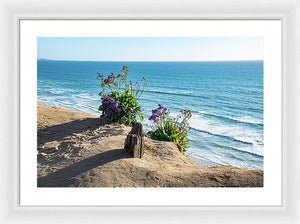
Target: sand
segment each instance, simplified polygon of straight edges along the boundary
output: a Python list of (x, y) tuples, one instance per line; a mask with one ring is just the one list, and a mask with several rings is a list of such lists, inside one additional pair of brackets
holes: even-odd
[(37, 167), (37, 181), (38, 187), (263, 187), (263, 170), (251, 170), (230, 166), (206, 166), (200, 165), (191, 159), (181, 154), (175, 144), (171, 142), (156, 141), (145, 137), (145, 153), (142, 159), (133, 158), (123, 149), (126, 136), (131, 128), (123, 125), (115, 124), (107, 124), (105, 120), (88, 113), (72, 111), (62, 108), (43, 105), (38, 103), (38, 117), (37, 124), (38, 130)]

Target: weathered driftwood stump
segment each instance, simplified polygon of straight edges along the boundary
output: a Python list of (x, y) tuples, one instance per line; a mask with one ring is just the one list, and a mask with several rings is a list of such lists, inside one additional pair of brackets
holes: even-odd
[(124, 149), (129, 152), (132, 156), (134, 158), (142, 158), (142, 157), (144, 153), (144, 136), (145, 134), (143, 130), (143, 126), (140, 122), (136, 122), (133, 126), (132, 130), (129, 133), (125, 141)]

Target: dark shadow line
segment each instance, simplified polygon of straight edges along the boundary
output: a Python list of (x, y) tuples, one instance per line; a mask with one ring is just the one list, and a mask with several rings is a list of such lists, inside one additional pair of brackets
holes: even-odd
[[(69, 122), (44, 128), (43, 129), (39, 129), (37, 133), (37, 143), (38, 147), (39, 147), (47, 142), (50, 142), (55, 140), (58, 141), (64, 140), (65, 137), (73, 134), (80, 133), (87, 131), (93, 131), (102, 126), (107, 122), (105, 119), (97, 118), (85, 118), (87, 119), (80, 120), (76, 120)], [(118, 130), (110, 129), (110, 134), (115, 135), (122, 134), (122, 131)]]
[(67, 187), (74, 184), (74, 180), (71, 179), (85, 172), (97, 167), (113, 161), (125, 158), (130, 158), (129, 154), (125, 150), (117, 149), (113, 149), (115, 150), (110, 150), (93, 156), (86, 159), (80, 161), (74, 164), (67, 167), (61, 169), (38, 179), (37, 184), (38, 187)]

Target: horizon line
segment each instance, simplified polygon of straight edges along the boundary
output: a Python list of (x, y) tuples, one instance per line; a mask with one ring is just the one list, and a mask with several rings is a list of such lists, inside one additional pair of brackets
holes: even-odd
[(224, 62), (243, 61), (265, 61), (262, 59), (254, 59), (236, 60), (189, 60), (191, 61), (185, 60), (127, 60), (129, 61), (123, 60), (80, 60), (62, 59), (55, 59), (41, 58), (37, 58), (37, 60), (46, 61), (69, 61), (88, 62)]

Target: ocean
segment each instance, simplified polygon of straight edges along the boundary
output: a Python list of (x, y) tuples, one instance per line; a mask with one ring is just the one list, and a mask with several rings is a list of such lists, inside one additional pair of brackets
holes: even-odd
[(62, 107), (74, 110), (88, 112), (100, 116), (98, 109), (101, 101), (99, 95), (101, 87), (97, 79), (97, 72), (108, 75), (112, 72), (119, 74), (122, 69), (123, 65), (127, 65), (129, 69), (128, 79), (134, 82), (139, 81), (145, 76), (148, 85), (140, 101), (143, 109), (142, 113), (145, 118), (143, 124), (146, 131), (151, 130), (151, 123), (148, 119), (153, 109), (157, 108), (159, 103), (171, 110), (171, 115), (175, 116), (182, 109), (192, 110), (192, 117), (189, 123), (192, 128), (189, 134), (189, 148), (186, 153), (187, 155), (221, 165), (229, 165), (253, 169), (263, 169), (264, 149), (263, 131), (264, 127), (263, 120), (263, 61), (236, 61), (194, 62), (106, 62), (37, 60), (37, 91), (38, 101), (43, 104)]

